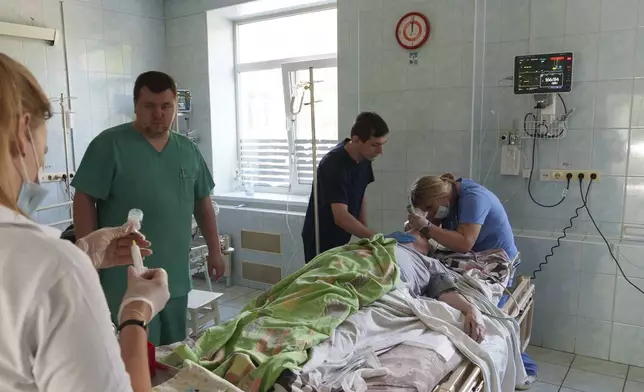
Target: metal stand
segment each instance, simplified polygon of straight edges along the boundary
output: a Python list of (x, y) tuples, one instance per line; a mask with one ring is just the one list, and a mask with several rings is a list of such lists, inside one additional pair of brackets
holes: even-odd
[(313, 188), (314, 210), (315, 239), (316, 255), (320, 253), (319, 222), (318, 191), (317, 164), (317, 144), (316, 137), (315, 114), (315, 91), (314, 68), (309, 66), (309, 78), (310, 102), (311, 122), (312, 144), (312, 155), (313, 177)]

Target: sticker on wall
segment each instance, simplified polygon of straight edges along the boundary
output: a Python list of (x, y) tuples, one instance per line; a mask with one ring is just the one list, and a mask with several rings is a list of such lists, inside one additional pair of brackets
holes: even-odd
[(409, 55), (409, 65), (417, 65), (418, 63), (418, 52), (410, 52)]

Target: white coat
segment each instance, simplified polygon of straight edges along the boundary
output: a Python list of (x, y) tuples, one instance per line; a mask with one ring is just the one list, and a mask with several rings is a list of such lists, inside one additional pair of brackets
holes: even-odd
[(111, 324), (109, 310), (96, 272), (89, 258), (69, 241), (59, 239), (60, 231), (33, 222), (0, 205), (0, 392), (27, 392), (98, 391), (131, 392), (130, 379), (120, 355), (120, 349)]

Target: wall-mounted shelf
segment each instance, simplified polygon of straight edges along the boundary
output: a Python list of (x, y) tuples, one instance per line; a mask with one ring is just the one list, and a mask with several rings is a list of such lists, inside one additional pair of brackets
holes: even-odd
[(4, 22), (0, 22), (0, 35), (11, 36), (15, 37), (32, 39), (44, 41), (51, 46), (55, 44), (57, 33), (56, 29), (33, 26)]

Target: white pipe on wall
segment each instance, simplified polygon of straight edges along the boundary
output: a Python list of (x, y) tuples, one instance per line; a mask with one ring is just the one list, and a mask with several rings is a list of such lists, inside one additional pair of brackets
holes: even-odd
[(34, 26), (3, 22), (0, 22), (0, 35), (12, 36), (12, 37), (32, 39), (44, 41), (51, 46), (55, 44), (57, 33), (55, 29)]

